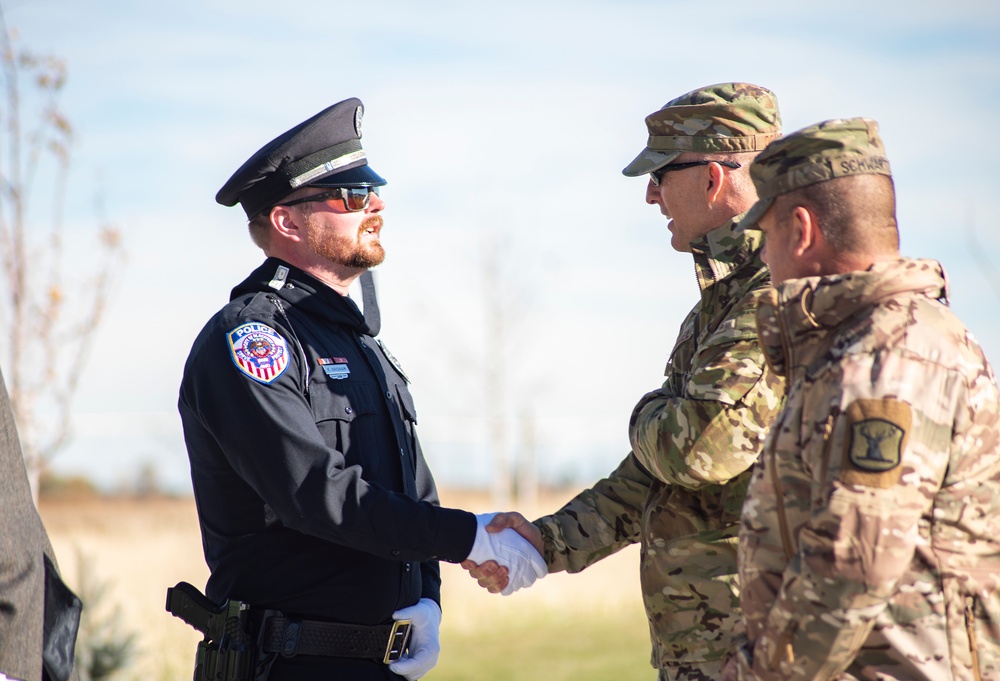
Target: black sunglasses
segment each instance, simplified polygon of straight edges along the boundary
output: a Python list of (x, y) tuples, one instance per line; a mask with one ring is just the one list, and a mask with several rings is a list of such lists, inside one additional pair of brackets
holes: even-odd
[(669, 164), (649, 173), (653, 186), (660, 186), (663, 174), (670, 171), (675, 171), (697, 166), (708, 165), (712, 163), (717, 163), (723, 166), (734, 169), (740, 168), (742, 164), (731, 161), (720, 161), (703, 160), (697, 161)]
[(289, 206), (309, 202), (321, 202), (337, 198), (342, 199), (347, 212), (355, 212), (363, 210), (369, 205), (370, 196), (371, 192), (379, 196), (379, 187), (372, 186), (370, 187), (336, 187), (324, 192), (289, 201), (283, 202), (277, 205)]

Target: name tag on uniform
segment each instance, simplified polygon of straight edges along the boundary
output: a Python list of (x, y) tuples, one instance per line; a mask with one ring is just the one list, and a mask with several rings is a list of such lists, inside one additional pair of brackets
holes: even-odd
[(336, 380), (340, 380), (345, 379), (349, 376), (350, 372), (347, 359), (342, 357), (335, 357), (331, 358), (320, 358), (317, 360), (326, 375), (330, 378)]

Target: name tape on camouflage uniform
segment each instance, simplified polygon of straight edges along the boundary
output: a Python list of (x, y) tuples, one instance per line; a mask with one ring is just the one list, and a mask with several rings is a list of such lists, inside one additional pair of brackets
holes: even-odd
[(271, 383), (281, 375), (287, 367), (289, 355), (285, 339), (272, 328), (264, 324), (250, 321), (235, 328), (226, 335), (234, 364), (242, 372), (253, 380), (266, 384)]
[(912, 420), (911, 408), (907, 403), (893, 399), (858, 399), (846, 409), (849, 431), (844, 452), (840, 479), (846, 483), (869, 487), (886, 488), (895, 486), (901, 477), (902, 470), (901, 461)]

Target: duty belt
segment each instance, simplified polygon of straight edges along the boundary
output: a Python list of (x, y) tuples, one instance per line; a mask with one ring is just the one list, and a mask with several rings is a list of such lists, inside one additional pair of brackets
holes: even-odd
[(401, 620), (388, 625), (364, 626), (305, 620), (277, 616), (266, 618), (261, 647), (264, 653), (276, 652), (285, 657), (300, 655), (328, 656), (372, 659), (387, 664), (400, 658), (405, 651), (410, 631), (410, 620)]

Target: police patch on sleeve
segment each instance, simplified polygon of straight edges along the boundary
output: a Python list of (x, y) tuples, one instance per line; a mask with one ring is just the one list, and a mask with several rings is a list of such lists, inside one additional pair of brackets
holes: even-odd
[(840, 477), (843, 482), (867, 487), (888, 488), (898, 484), (902, 471), (901, 462), (912, 420), (910, 405), (896, 399), (885, 398), (881, 399), (858, 399), (847, 408), (848, 429)]
[(286, 340), (272, 328), (262, 323), (250, 322), (242, 325), (227, 333), (227, 340), (234, 363), (239, 370), (254, 380), (267, 385), (279, 377), (287, 367), (289, 355)]

